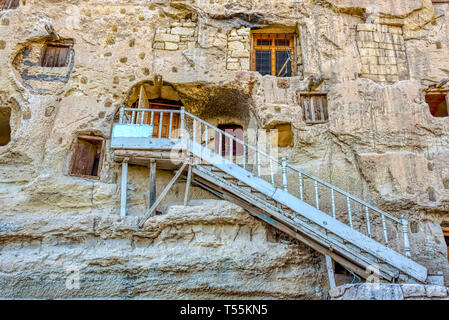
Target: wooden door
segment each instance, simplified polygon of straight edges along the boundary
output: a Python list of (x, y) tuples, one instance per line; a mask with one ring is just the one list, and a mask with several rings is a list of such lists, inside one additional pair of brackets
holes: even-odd
[[(172, 119), (171, 132), (171, 136), (169, 137), (170, 127), (170, 112), (165, 112), (162, 117), (161, 138), (172, 138), (174, 139), (179, 138), (179, 133), (178, 129), (180, 128), (180, 113), (173, 113)], [(155, 112), (153, 116), (153, 138), (159, 138), (159, 133), (161, 121), (161, 112)], [(159, 106), (154, 104), (150, 104), (150, 109), (176, 110), (181, 109), (177, 107)], [(147, 123), (149, 124), (151, 120), (150, 116)]]
[[(243, 141), (243, 128), (238, 125), (219, 125), (218, 128), (223, 131)], [(221, 148), (219, 151), (222, 156), (229, 156), (231, 151), (231, 138), (222, 135)], [(243, 153), (243, 145), (233, 140), (232, 147), (232, 152), (233, 156), (241, 156)], [(219, 150), (219, 138), (217, 133), (215, 150)]]
[(93, 175), (94, 164), (97, 154), (97, 147), (92, 143), (82, 139), (78, 139), (77, 144), (75, 148), (74, 153), (72, 160), (71, 174), (75, 175), (88, 176)]

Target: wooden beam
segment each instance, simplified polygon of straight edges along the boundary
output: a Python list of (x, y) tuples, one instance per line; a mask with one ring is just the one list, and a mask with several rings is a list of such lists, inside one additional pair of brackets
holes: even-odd
[(278, 221), (274, 219), (261, 212), (261, 210), (240, 199), (236, 196), (230, 193), (224, 192), (225, 199), (234, 203), (240, 206), (247, 211), (252, 215), (260, 219), (293, 238), (299, 240), (313, 249), (325, 255), (327, 255), (342, 265), (355, 273), (361, 277), (365, 279), (368, 275), (365, 270), (360, 267), (352, 262), (330, 250), (324, 247), (318, 243), (301, 234)]
[(149, 186), (149, 204), (148, 208), (151, 208), (155, 202), (156, 200), (156, 161), (152, 159), (151, 161), (150, 159), (150, 167)]
[(192, 164), (190, 163), (189, 165), (187, 178), (185, 190), (184, 205), (185, 206), (189, 205), (188, 204), (189, 198), (189, 191), (191, 183), (192, 173)]
[(329, 283), (331, 289), (336, 287), (334, 271), (332, 259), (329, 255), (325, 255), (327, 271), (328, 271)]
[(120, 216), (126, 216), (127, 198), (127, 184), (128, 164), (128, 158), (125, 158), (122, 163), (122, 167), (121, 188), (121, 199)]
[(155, 202), (151, 207), (144, 215), (143, 219), (139, 222), (138, 227), (142, 228), (146, 221), (153, 215), (156, 208), (160, 203), (166, 195), (172, 186), (179, 177), (184, 170), (188, 163), (184, 163), (181, 167), (176, 173), (175, 175), (169, 183), (162, 192)]

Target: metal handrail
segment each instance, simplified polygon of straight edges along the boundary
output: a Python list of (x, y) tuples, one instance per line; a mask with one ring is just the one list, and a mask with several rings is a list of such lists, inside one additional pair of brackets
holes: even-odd
[[(287, 162), (286, 166), (295, 171), (331, 189), (345, 196), (350, 198), (350, 199), (363, 205), (380, 214), (384, 215), (394, 221), (400, 223), (401, 220), (381, 210), (358, 198), (316, 177), (303, 171)], [(205, 125), (226, 136), (240, 144), (244, 145), (249, 148), (255, 151), (282, 166), (282, 160), (275, 159), (270, 155), (262, 151), (258, 150), (258, 148), (248, 144), (234, 136), (212, 125), (188, 112), (185, 112), (185, 114)]]
[(365, 208), (365, 217), (368, 235), (371, 237), (370, 210), (381, 218), (385, 244), (388, 246), (388, 237), (386, 223), (386, 218), (401, 225), (403, 236), (404, 247), (406, 255), (410, 257), (410, 248), (408, 236), (408, 222), (403, 214), (400, 219), (388, 213), (330, 184), (288, 163), (285, 158), (277, 159), (242, 140), (220, 129), (209, 123), (186, 111), (183, 107), (179, 110), (152, 109), (122, 108), (121, 114), (125, 114), (125, 111), (140, 112), (151, 112), (152, 116), (155, 113), (181, 113), (181, 139), (183, 136), (183, 131), (185, 131), (185, 121), (184, 117), (187, 116), (193, 119), (193, 135), (192, 140), (196, 141), (197, 128), (196, 122), (200, 123), (200, 135), (201, 133), (201, 125), (205, 126), (206, 141), (208, 141), (208, 128), (220, 134), (219, 147), (220, 151), (222, 146), (221, 135), (230, 139), (230, 160), (233, 161), (233, 142), (243, 146), (243, 168), (246, 169), (246, 152), (250, 150), (256, 152), (258, 176), (261, 176), (260, 171), (261, 162), (260, 158), (263, 157), (270, 161), (271, 184), (277, 189), (274, 180), (273, 163), (282, 167), (282, 186), (284, 190), (288, 192), (288, 182), (287, 169), (291, 169), (299, 175), (299, 188), (300, 200), (304, 201), (303, 196), (303, 177), (307, 177), (313, 181), (315, 190), (315, 206), (319, 211), (319, 185), (329, 188), (331, 192), (332, 208), (332, 217), (336, 220), (336, 213), (335, 192), (347, 198), (346, 201), (349, 221), (349, 225), (353, 228), (351, 201), (357, 203)]

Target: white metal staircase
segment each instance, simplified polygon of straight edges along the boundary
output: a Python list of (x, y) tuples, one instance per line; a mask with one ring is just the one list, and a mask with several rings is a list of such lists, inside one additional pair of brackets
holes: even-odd
[[(197, 181), (221, 194), (228, 200), (240, 205), (252, 215), (336, 261), (363, 278), (369, 276), (368, 270), (378, 270), (380, 278), (392, 282), (425, 282), (427, 277), (427, 269), (411, 259), (411, 255), (408, 234), (408, 223), (405, 217), (397, 218), (289, 164), (284, 158), (280, 160), (265, 152), (215, 127), (184, 110), (161, 110), (122, 108), (119, 123), (114, 124), (111, 147), (118, 149), (157, 150), (183, 150), (190, 165), (189, 173)], [(170, 114), (170, 131), (168, 137), (163, 138), (160, 131), (156, 138), (142, 119), (153, 119), (154, 113), (160, 113), (159, 120), (163, 118), (162, 114)], [(181, 113), (181, 130), (176, 132), (171, 131), (173, 113)], [(222, 157), (223, 136), (228, 153)], [(152, 207), (147, 213), (147, 217), (152, 214)], [(184, 164), (177, 175), (185, 169)]]

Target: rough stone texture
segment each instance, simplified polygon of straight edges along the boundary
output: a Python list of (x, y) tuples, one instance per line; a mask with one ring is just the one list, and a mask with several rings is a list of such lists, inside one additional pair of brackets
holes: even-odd
[(377, 82), (386, 83), (393, 83), (402, 80), (407, 80), (409, 75), (402, 28), (394, 26), (390, 26), (377, 24), (362, 24), (357, 26), (358, 36), (358, 46), (361, 58), (362, 68), (361, 76), (371, 79)]
[(235, 28), (230, 31), (227, 36), (227, 70), (237, 70), (248, 71), (250, 67), (250, 46), (251, 41), (250, 36), (250, 28), (241, 27), (240, 29)]
[[(433, 272), (443, 271), (446, 286), (449, 282), (447, 251), (440, 225), (449, 223), (449, 172), (448, 165), (449, 118), (432, 118), (422, 90), (449, 78), (449, 50), (449, 5), (432, 5), (430, 0), (285, 0), (273, 1), (227, 0), (205, 1), (159, 1), (148, 4), (135, 0), (69, 2), (57, 0), (33, 0), (0, 14), (0, 108), (11, 108), (11, 141), (0, 149), (0, 223), (11, 226), (28, 220), (48, 222), (49, 229), (41, 232), (43, 239), (48, 232), (55, 246), (45, 245), (22, 246), (21, 237), (34, 241), (32, 228), (6, 233), (0, 259), (3, 283), (18, 283), (11, 286), (2, 285), (3, 296), (70, 296), (63, 287), (55, 291), (64, 271), (52, 266), (59, 258), (78, 261), (92, 276), (93, 285), (80, 294), (98, 296), (117, 295), (144, 296), (149, 294), (145, 281), (160, 285), (156, 297), (193, 296), (198, 287), (203, 297), (240, 297), (323, 298), (328, 284), (320, 278), (325, 276), (323, 259), (316, 263), (301, 257), (312, 253), (301, 246), (288, 255), (280, 243), (252, 247), (250, 242), (237, 247), (224, 245), (217, 249), (191, 249), (198, 254), (190, 256), (187, 244), (172, 245), (174, 253), (167, 258), (152, 246), (148, 251), (152, 265), (122, 238), (119, 230), (112, 242), (96, 247), (89, 242), (90, 236), (82, 234), (74, 245), (64, 244), (71, 236), (71, 224), (91, 230), (91, 224), (83, 225), (81, 221), (99, 216), (105, 231), (126, 228), (128, 220), (119, 220), (120, 165), (114, 162), (110, 145), (111, 128), (119, 107), (136, 101), (141, 83), (152, 81), (157, 74), (162, 76), (165, 89), (174, 91), (188, 111), (213, 124), (240, 124), (245, 130), (245, 138), (250, 139), (247, 132), (290, 124), (293, 140), (277, 151), (290, 163), (363, 199), (398, 217), (404, 213), (410, 221), (412, 257)], [(280, 79), (250, 71), (248, 29), (275, 25), (298, 27), (297, 45), (298, 63), (302, 69), (295, 77)], [(102, 169), (98, 181), (68, 176), (72, 143), (79, 134), (96, 134), (105, 138), (106, 142)], [(72, 66), (58, 70), (42, 70), (36, 65), (42, 43), (48, 36), (44, 24), (51, 24), (62, 38), (74, 40)], [(396, 64), (389, 57), (384, 80), (374, 78), (370, 68), (383, 65), (377, 53), (361, 57), (362, 44), (358, 28), (375, 25), (386, 39), (375, 43), (391, 44), (388, 35), (396, 36), (398, 44), (393, 43)], [(297, 95), (309, 90), (311, 77), (321, 77), (325, 80), (313, 91), (327, 93), (329, 122), (310, 126), (304, 122)], [(130, 165), (128, 214), (139, 216), (148, 206), (148, 168)], [(159, 208), (183, 199), (184, 183), (178, 182)], [(236, 259), (235, 272), (225, 281), (216, 275), (226, 270), (229, 261), (222, 257)], [(158, 174), (157, 193), (171, 178), (173, 173), (160, 170)], [(388, 225), (391, 247), (395, 247), (402, 240), (394, 226)], [(207, 235), (206, 214), (199, 218), (197, 236)], [(209, 193), (196, 187), (192, 191), (192, 199), (213, 198)], [(320, 200), (323, 210), (330, 210), (330, 198), (324, 195)], [(267, 282), (260, 273), (266, 262), (271, 267)], [(277, 271), (287, 256), (292, 260), (285, 272)], [(401, 71), (404, 52), (408, 68), (407, 78)], [(133, 278), (141, 264), (145, 278)], [(182, 284), (191, 274), (199, 275), (192, 283)], [(355, 225), (361, 225), (363, 219), (354, 211)], [(176, 291), (167, 291), (173, 281), (179, 281)], [(61, 230), (53, 233), (51, 227), (56, 220)], [(206, 273), (195, 273), (197, 261)], [(144, 289), (131, 291), (132, 283), (137, 283)], [(236, 221), (228, 217), (219, 223), (232, 224)], [(175, 243), (176, 235), (173, 226), (170, 240)], [(37, 279), (29, 289), (26, 279)], [(36, 268), (27, 267), (27, 261), (34, 261)], [(381, 232), (380, 221), (372, 226)], [(36, 79), (28, 79), (23, 75), (38, 75)], [(42, 287), (43, 279), (54, 279)], [(251, 260), (254, 252), (259, 262)], [(339, 218), (346, 219), (344, 210)], [(219, 242), (218, 236), (209, 243)], [(228, 286), (239, 289), (219, 289)]]
[(377, 284), (373, 283), (369, 283), (365, 284), (348, 284), (334, 288), (329, 291), (330, 300), (440, 300), (442, 299), (447, 300), (449, 288), (442, 286), (415, 284), (387, 284), (381, 283)]
[[(59, 216), (41, 214), (37, 215), (4, 215), (0, 224), (0, 296), (9, 298), (16, 297), (38, 298), (69, 297), (171, 298), (237, 298), (260, 299), (268, 298), (311, 299), (322, 299), (324, 294), (323, 287), (326, 283), (325, 272), (321, 264), (322, 256), (303, 246), (267, 241), (268, 231), (262, 223), (251, 217), (240, 208), (225, 201), (205, 200), (193, 202), (188, 208), (178, 205), (170, 206), (164, 215), (156, 217), (148, 222), (143, 229), (138, 229), (136, 217), (121, 218), (115, 215), (83, 214), (74, 214)], [(66, 286), (69, 276), (68, 270), (79, 270), (80, 288), (70, 290)]]

